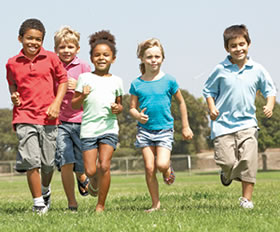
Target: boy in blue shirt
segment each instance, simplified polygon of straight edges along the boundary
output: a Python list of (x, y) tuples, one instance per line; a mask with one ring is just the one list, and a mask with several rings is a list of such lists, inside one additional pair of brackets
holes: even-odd
[(223, 185), (227, 186), (231, 184), (232, 180), (241, 181), (242, 187), (242, 197), (239, 198), (241, 207), (253, 209), (252, 195), (255, 182), (258, 165), (258, 147), (257, 136), (258, 134), (257, 121), (255, 113), (256, 108), (254, 104), (257, 91), (260, 90), (267, 102), (263, 108), (263, 112), (267, 118), (271, 117), (275, 102), (276, 89), (270, 76), (266, 70), (260, 65), (247, 56), (249, 47), (251, 43), (248, 31), (245, 25), (234, 25), (224, 30), (224, 47), (229, 54), (224, 61), (217, 65), (205, 84), (203, 94), (206, 99), (208, 105), (211, 122), (211, 140), (213, 138), (215, 154), (214, 158), (217, 164), (222, 168), (221, 175), (221, 181)]

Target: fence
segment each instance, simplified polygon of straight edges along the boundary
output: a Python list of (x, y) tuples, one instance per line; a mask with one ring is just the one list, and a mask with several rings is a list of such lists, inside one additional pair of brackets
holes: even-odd
[[(189, 172), (194, 170), (203, 171), (208, 171), (219, 170), (219, 167), (217, 167), (213, 158), (213, 151), (201, 153), (194, 155), (172, 155), (171, 158), (172, 165), (175, 171), (187, 171)], [(140, 173), (144, 173), (144, 163), (141, 155), (136, 157), (113, 157), (111, 164), (111, 173), (114, 174), (127, 174), (125, 175)], [(261, 153), (259, 154), (258, 161), (259, 169), (266, 170), (280, 170), (280, 149), (270, 149), (265, 152), (265, 154)], [(0, 175), (13, 175), (18, 174), (14, 169), (16, 161), (0, 161)]]

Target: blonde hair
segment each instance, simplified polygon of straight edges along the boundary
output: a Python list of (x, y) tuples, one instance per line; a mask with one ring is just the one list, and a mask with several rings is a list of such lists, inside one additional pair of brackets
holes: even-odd
[[(164, 50), (161, 43), (160, 43), (159, 39), (154, 38), (150, 38), (142, 42), (138, 45), (137, 52), (137, 57), (140, 59), (142, 59), (146, 50), (155, 46), (159, 47), (161, 51), (163, 59), (165, 58), (164, 51)], [(142, 62), (139, 66), (140, 66), (140, 70), (143, 75), (145, 72), (145, 66)]]
[(75, 44), (77, 48), (78, 46), (79, 48), (80, 34), (80, 33), (76, 31), (69, 26), (63, 26), (55, 33), (54, 40), (55, 46), (55, 50), (57, 49), (60, 43), (64, 42), (68, 43), (71, 42)]

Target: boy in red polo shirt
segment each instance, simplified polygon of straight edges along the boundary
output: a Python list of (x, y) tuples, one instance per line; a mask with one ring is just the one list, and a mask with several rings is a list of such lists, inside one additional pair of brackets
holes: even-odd
[[(56, 146), (57, 128), (59, 112), (61, 103), (67, 89), (67, 73), (62, 64), (55, 53), (44, 50), (42, 46), (45, 33), (44, 25), (37, 19), (27, 19), (20, 26), (18, 39), (23, 47), (19, 54), (9, 59), (6, 65), (7, 73), (7, 79), (12, 101), (14, 105), (13, 112), (13, 125), (16, 131), (19, 141), (18, 152), (16, 160), (16, 170), (20, 172), (27, 172), (27, 180), (34, 202), (33, 211), (42, 214), (46, 213), (50, 205), (50, 184), (54, 168), (54, 158)], [(41, 168), (41, 179), (39, 170)]]

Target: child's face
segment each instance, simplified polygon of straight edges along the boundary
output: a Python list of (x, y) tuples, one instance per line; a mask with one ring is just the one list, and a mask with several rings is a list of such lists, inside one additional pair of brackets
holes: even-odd
[(109, 73), (109, 70), (112, 63), (114, 63), (115, 59), (115, 57), (110, 47), (106, 44), (99, 44), (92, 50), (91, 60), (95, 67), (95, 73), (98, 75), (105, 75)]
[(63, 41), (57, 46), (56, 51), (57, 55), (59, 56), (60, 60), (66, 64), (69, 64), (75, 57), (78, 52), (79, 52), (80, 48), (81, 47), (77, 47), (75, 43), (71, 42), (67, 42)]
[(162, 53), (159, 47), (158, 46), (154, 46), (154, 47), (148, 49), (144, 52), (144, 56), (141, 59), (142, 62), (145, 66), (145, 70), (152, 73), (160, 71), (160, 68), (163, 61)]
[(232, 39), (229, 40), (228, 45), (227, 51), (230, 55), (232, 58), (232, 63), (237, 64), (244, 64), (247, 60), (248, 50), (250, 45), (247, 43), (246, 39), (242, 36), (240, 37), (239, 37)]
[(32, 59), (38, 54), (42, 46), (43, 42), (43, 34), (41, 31), (34, 29), (29, 29), (24, 33), (23, 37), (21, 36), (17, 37), (21, 44), (22, 43), (24, 55), (31, 59)]

